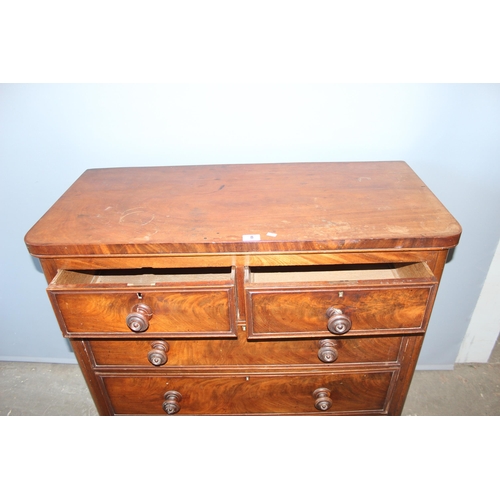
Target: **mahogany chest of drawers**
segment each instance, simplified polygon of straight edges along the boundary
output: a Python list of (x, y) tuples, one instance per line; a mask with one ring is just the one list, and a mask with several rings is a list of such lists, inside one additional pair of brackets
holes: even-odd
[(400, 415), (424, 337), (448, 251), (458, 243), (462, 228), (405, 162), (362, 162), (225, 165), (91, 169), (82, 175), (25, 236), (30, 253), (39, 258), (47, 280), (48, 294), (64, 337), (69, 338), (100, 415), (164, 414), (170, 415)]

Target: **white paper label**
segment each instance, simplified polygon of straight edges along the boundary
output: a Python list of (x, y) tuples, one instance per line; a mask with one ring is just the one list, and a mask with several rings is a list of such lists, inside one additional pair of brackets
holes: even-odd
[(260, 241), (260, 234), (251, 234), (247, 235), (243, 235), (242, 238), (243, 241)]

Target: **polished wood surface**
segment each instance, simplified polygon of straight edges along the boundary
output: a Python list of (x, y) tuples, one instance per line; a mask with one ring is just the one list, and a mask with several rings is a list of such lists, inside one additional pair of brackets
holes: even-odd
[(100, 415), (400, 415), (425, 335), (449, 249), (457, 245), (462, 228), (405, 162), (363, 162), (124, 168), (87, 170), (25, 236), (29, 251), (39, 258), (49, 285), (47, 291), (63, 335), (70, 341)]
[(136, 254), (267, 251), (299, 251), (381, 248), (451, 247), (458, 242), (461, 229), (456, 221), (405, 162), (363, 162), (359, 163), (321, 163), (195, 166), (92, 169), (85, 172), (25, 237), (30, 253), (40, 256), (49, 255)]
[[(251, 366), (256, 365), (262, 366), (313, 365), (324, 366), (318, 355), (321, 345), (321, 340), (272, 341), (266, 342), (248, 342), (242, 334), (239, 339), (209, 340), (192, 340), (188, 342), (168, 339), (168, 359), (164, 365), (153, 367), (159, 372), (172, 366), (183, 367)], [(369, 338), (331, 339), (337, 352), (337, 357), (333, 363), (337, 365), (357, 363), (396, 363), (405, 336), (378, 336)], [(119, 366), (126, 367), (152, 367), (148, 355), (157, 340), (151, 338), (146, 340), (101, 340), (93, 339), (88, 342), (87, 348), (91, 353), (97, 366), (102, 368)]]
[(65, 293), (50, 293), (54, 305), (61, 315), (63, 327), (69, 337), (87, 335), (93, 332), (98, 332), (104, 336), (109, 336), (114, 333), (136, 335), (127, 325), (127, 317), (138, 303), (144, 302), (150, 306), (153, 312), (147, 329), (148, 333), (174, 334), (188, 337), (207, 336), (235, 336), (234, 315), (234, 301), (230, 290), (199, 290), (174, 292), (170, 290), (157, 289), (153, 292), (144, 292), (140, 300), (135, 292), (97, 293), (80, 293), (73, 291)]
[(247, 311), (249, 327), (249, 338), (299, 337), (303, 335), (319, 337), (329, 332), (328, 324), (329, 320), (328, 310), (332, 307), (336, 308), (349, 318), (352, 324), (347, 333), (354, 335), (389, 333), (417, 333), (425, 331), (428, 305), (433, 292), (432, 287), (399, 288), (398, 289), (381, 287), (374, 289), (327, 288), (313, 291), (295, 290), (288, 290), (273, 292), (254, 292), (249, 294)]
[[(239, 374), (199, 377), (186, 375), (165, 377), (103, 377), (103, 382), (109, 395), (113, 414), (132, 415), (143, 413), (160, 415), (165, 413), (163, 406), (166, 391), (174, 390), (181, 395), (179, 414), (190, 415), (216, 415), (231, 414), (235, 415), (270, 414), (294, 415), (301, 414), (381, 414), (386, 409), (394, 371), (387, 369), (371, 372), (323, 374), (295, 373), (280, 377), (257, 374), (245, 375)], [(315, 406), (317, 398), (313, 395), (315, 390), (325, 386), (331, 388), (332, 407), (327, 411), (319, 411)]]

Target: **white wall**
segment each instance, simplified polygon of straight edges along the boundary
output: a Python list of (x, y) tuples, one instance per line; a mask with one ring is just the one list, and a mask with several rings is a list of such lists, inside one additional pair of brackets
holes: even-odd
[(500, 244), (499, 244), (488, 273), (463, 341), (457, 359), (457, 363), (474, 362), (487, 362), (494, 347), (500, 331)]
[(46, 296), (44, 279), (36, 262), (28, 254), (23, 241), (26, 232), (76, 178), (89, 167), (307, 161), (403, 160), (408, 162), (464, 227), (462, 239), (446, 269), (418, 367), (423, 368), (451, 368), (458, 353), (500, 237), (500, 195), (500, 85), (461, 84), (403, 85), (113, 85), (0, 84), (0, 156), (2, 176), (0, 270), (1, 283), (0, 359), (73, 362), (74, 356), (59, 331)]

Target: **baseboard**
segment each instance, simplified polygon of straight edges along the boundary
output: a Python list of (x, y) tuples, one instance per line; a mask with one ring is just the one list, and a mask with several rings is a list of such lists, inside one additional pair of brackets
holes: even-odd
[(447, 370), (453, 370), (454, 368), (454, 364), (448, 365), (417, 365), (416, 370), (417, 371), (428, 371)]
[(66, 364), (77, 364), (76, 358), (43, 358), (29, 357), (7, 356), (0, 356), (0, 362), (12, 362), (35, 363), (43, 363)]

